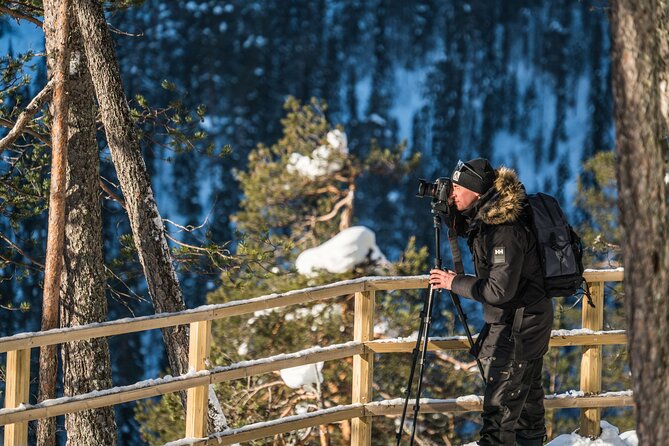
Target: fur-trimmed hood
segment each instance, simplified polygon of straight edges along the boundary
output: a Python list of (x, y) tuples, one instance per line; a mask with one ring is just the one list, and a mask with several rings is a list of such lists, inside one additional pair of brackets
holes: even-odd
[(514, 170), (505, 167), (501, 167), (496, 170), (496, 178), (493, 187), (482, 198), (482, 202), (476, 214), (476, 218), (489, 225), (495, 225), (514, 222), (520, 217), (526, 196), (525, 189)]

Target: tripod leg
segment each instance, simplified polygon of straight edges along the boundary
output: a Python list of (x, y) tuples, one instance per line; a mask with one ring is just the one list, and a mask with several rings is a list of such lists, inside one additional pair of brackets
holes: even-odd
[(427, 314), (430, 297), (432, 290), (430, 286), (426, 290), (425, 297), (420, 315), (420, 323), (415, 346), (412, 353), (412, 362), (408, 382), (405, 391), (405, 397), (399, 430), (396, 436), (397, 442), (397, 446), (400, 446), (401, 437), (403, 433), (404, 423), (406, 418), (406, 414), (411, 393), (411, 389), (415, 372), (417, 361), (421, 350), (421, 346), (427, 343), (423, 342), (424, 326), (424, 321)]
[[(451, 291), (450, 294), (453, 302), (455, 306), (469, 342), (470, 348), (473, 348), (474, 344), (473, 338), (467, 322), (467, 318), (462, 308), (459, 297)], [(482, 365), (477, 355), (475, 359), (485, 386), (485, 382), (484, 370)]]
[(423, 330), (425, 339), (421, 353), (416, 400), (414, 407), (412, 431), (410, 439), (410, 446), (413, 446), (415, 437), (418, 416), (420, 408), (420, 398), (422, 390), (422, 383), (425, 367), (427, 350), (429, 338), (429, 331), (431, 324), (432, 311), (434, 299), (434, 290), (432, 287), (428, 296), (428, 307), (425, 319), (423, 321), (424, 328)]

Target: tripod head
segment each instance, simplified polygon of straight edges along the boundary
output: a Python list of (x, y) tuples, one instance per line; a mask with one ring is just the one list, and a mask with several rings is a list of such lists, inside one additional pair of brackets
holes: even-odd
[(440, 218), (444, 220), (444, 221), (448, 221), (451, 210), (450, 209), (450, 200), (448, 201), (436, 200), (432, 200), (431, 205), (431, 211), (435, 216), (435, 218)]

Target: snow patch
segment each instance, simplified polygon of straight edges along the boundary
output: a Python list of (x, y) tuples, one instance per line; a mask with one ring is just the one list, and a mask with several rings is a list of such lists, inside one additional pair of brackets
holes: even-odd
[(323, 369), (324, 362), (319, 362), (315, 364), (309, 364), (283, 369), (280, 370), (280, 374), (282, 379), (287, 386), (294, 389), (300, 388), (304, 386), (310, 386), (315, 384), (319, 384), (323, 382), (322, 367)]
[(584, 329), (574, 329), (568, 330), (564, 329), (552, 330), (551, 336), (559, 336), (563, 337), (583, 335), (591, 335), (614, 334), (624, 334), (626, 330), (620, 330), (598, 331), (594, 331), (590, 329), (582, 328)]
[(599, 438), (593, 440), (582, 437), (575, 433), (560, 435), (547, 444), (546, 446), (638, 446), (638, 439), (635, 431), (631, 431), (620, 434), (618, 428), (603, 420), (600, 423), (602, 432)]
[(244, 342), (238, 347), (237, 351), (240, 356), (246, 356), (248, 352), (248, 344), (245, 342)]
[(326, 138), (329, 145), (332, 149), (337, 151), (343, 154), (348, 154), (348, 144), (347, 137), (346, 133), (338, 129), (334, 129), (327, 134)]
[(297, 257), (296, 266), (299, 273), (308, 277), (316, 276), (316, 270), (325, 270), (331, 273), (344, 273), (351, 270), (356, 266), (369, 260), (378, 265), (384, 265), (389, 262), (376, 244), (375, 233), (369, 228), (362, 226), (354, 226), (340, 232), (331, 239), (318, 246), (304, 251)]

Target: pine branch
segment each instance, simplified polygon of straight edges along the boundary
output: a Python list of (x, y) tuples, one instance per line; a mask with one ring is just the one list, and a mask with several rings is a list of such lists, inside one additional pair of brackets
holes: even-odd
[(0, 154), (8, 147), (15, 142), (18, 137), (22, 134), (26, 126), (34, 116), (42, 107), (50, 97), (53, 89), (54, 82), (51, 79), (45, 86), (40, 93), (37, 94), (19, 116), (14, 126), (5, 137), (0, 140)]
[[(42, 134), (27, 127), (23, 129), (23, 133), (27, 134), (35, 138), (44, 144), (50, 147), (50, 139), (45, 135)], [(17, 123), (4, 118), (0, 118), (0, 126), (11, 129), (15, 127)], [(3, 151), (0, 149), (0, 153)]]
[(3, 234), (0, 231), (0, 238), (4, 241), (13, 249), (32, 263), (37, 266), (42, 270), (44, 269), (44, 264), (41, 263), (35, 260), (27, 254), (18, 246)]
[(20, 20), (25, 20), (32, 23), (38, 27), (43, 29), (43, 23), (35, 17), (25, 14), (18, 10), (6, 7), (7, 6), (0, 5), (0, 13), (3, 13), (15, 19), (18, 24)]
[(350, 190), (346, 197), (341, 200), (335, 204), (332, 210), (328, 214), (318, 217), (313, 217), (313, 222), (322, 222), (330, 220), (335, 217), (343, 206), (351, 206), (353, 202), (354, 195)]

